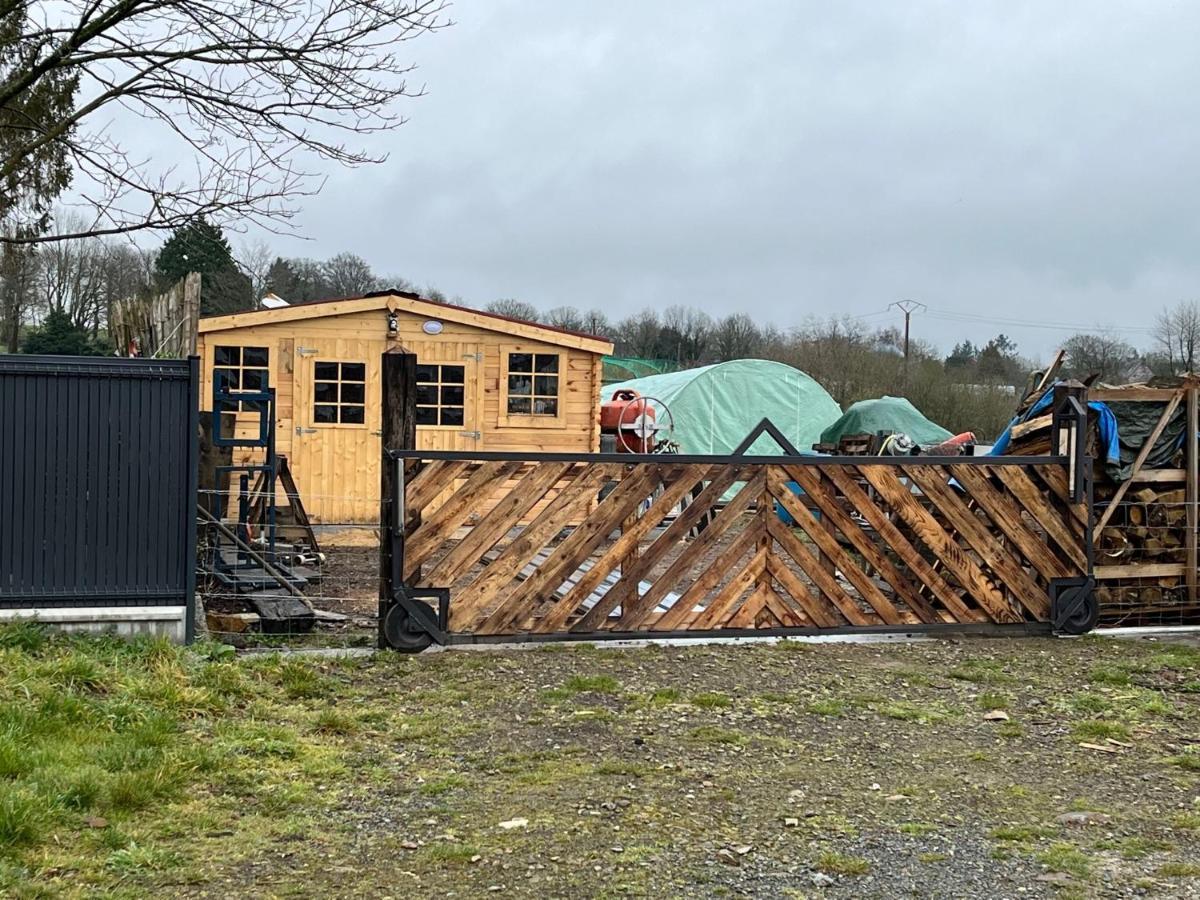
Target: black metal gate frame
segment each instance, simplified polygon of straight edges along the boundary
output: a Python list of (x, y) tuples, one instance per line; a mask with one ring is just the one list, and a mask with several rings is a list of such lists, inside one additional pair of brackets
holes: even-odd
[[(977, 457), (955, 456), (832, 456), (802, 455), (765, 419), (728, 455), (650, 454), (481, 451), (384, 450), (383, 464), (394, 466), (390, 517), (382, 523), (382, 540), (391, 543), (391, 567), (388, 588), (389, 602), (380, 602), (379, 647), (386, 648), (385, 622), (393, 609), (404, 610), (411, 630), (423, 632), (440, 645), (503, 644), (620, 641), (698, 640), (720, 638), (882, 635), (908, 636), (961, 634), (1003, 636), (1059, 634), (1064, 624), (1090, 602), (1094, 607), (1094, 509), (1092, 464), (1083, 439), (1088, 413), (1075, 394), (1064, 392), (1054, 402), (1051, 447), (1065, 451), (1057, 455)], [(521, 633), (512, 635), (482, 635), (449, 632), (450, 589), (445, 587), (417, 587), (404, 584), (406, 463), (413, 461), (656, 464), (664, 463), (812, 466), (863, 465), (866, 459), (873, 465), (951, 465), (1008, 466), (1059, 465), (1066, 469), (1072, 502), (1086, 502), (1088, 512), (1084, 543), (1087, 572), (1085, 578), (1055, 579), (1050, 584), (1051, 616), (1048, 622), (942, 624), (734, 629), (698, 631)], [(747, 450), (764, 432), (776, 438), (786, 454), (778, 456), (745, 455)]]

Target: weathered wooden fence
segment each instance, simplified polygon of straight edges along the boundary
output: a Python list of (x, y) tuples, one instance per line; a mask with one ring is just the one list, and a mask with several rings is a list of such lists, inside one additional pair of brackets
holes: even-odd
[(381, 609), (381, 641), (394, 645), (503, 639), (589, 639), (637, 636), (1003, 628), (1085, 630), (1092, 625), (1090, 506), (1067, 457), (997, 458), (638, 457), (394, 452), (397, 500), (384, 526), (391, 545), (391, 602)]

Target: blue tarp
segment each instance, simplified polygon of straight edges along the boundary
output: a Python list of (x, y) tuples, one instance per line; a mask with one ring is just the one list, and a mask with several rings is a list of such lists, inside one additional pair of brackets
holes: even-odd
[[(1100, 439), (1105, 449), (1105, 460), (1107, 465), (1119, 467), (1121, 463), (1117, 421), (1115, 416), (1105, 403), (1097, 401), (1089, 401), (1088, 406), (1097, 413)], [(1022, 415), (1013, 419), (994, 445), (989, 455), (1004, 455), (1011, 440), (1011, 432), (1014, 426), (1022, 422), (1035, 417), (1048, 409), (1053, 401), (1053, 384), (1044, 393), (1033, 406)]]

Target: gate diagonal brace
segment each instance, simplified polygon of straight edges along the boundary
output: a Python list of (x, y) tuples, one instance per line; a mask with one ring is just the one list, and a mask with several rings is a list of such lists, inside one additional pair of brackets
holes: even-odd
[[(443, 645), (447, 643), (447, 635), (450, 595), (449, 588), (413, 587), (401, 584), (393, 593), (392, 598), (393, 604), (402, 607), (408, 615), (409, 630), (426, 632), (436, 643)], [(428, 603), (422, 601), (433, 601), (437, 603), (436, 618)]]

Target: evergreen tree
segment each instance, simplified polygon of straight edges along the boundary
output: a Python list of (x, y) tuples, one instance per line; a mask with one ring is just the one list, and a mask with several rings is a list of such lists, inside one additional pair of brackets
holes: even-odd
[(190, 272), (198, 272), (201, 276), (201, 313), (206, 314), (228, 313), (254, 308), (255, 302), (251, 280), (242, 272), (233, 258), (230, 246), (221, 229), (201, 218), (175, 230), (163, 246), (156, 260), (156, 272), (160, 281), (160, 289), (165, 289), (183, 278)]
[(39, 327), (31, 329), (26, 335), (21, 345), (22, 352), (30, 354), (87, 356), (104, 355), (105, 347), (95, 342), (87, 329), (73, 323), (69, 314), (63, 310), (52, 310)]

